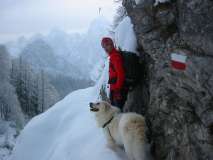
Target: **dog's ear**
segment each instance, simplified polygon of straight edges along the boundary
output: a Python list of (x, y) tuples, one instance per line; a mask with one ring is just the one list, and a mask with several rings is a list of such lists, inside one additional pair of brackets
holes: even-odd
[(104, 103), (104, 110), (107, 111), (109, 110), (111, 106), (108, 102), (104, 102), (103, 105)]

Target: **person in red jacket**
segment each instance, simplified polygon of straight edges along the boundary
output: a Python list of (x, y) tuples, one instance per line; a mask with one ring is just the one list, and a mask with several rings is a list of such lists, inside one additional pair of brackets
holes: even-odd
[(112, 39), (108, 37), (104, 37), (102, 40), (101, 44), (103, 48), (106, 52), (109, 57), (109, 79), (108, 83), (110, 84), (110, 100), (112, 105), (116, 106), (122, 110), (126, 100), (127, 94), (127, 90), (124, 83), (125, 83), (125, 72), (124, 68), (122, 55), (118, 52), (114, 46)]

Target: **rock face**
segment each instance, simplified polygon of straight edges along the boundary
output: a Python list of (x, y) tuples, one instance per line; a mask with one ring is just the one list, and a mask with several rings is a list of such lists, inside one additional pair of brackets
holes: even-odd
[[(141, 0), (137, 6), (134, 0), (123, 0), (123, 3), (134, 25), (134, 29), (138, 39), (138, 43), (142, 50), (141, 55), (145, 65), (144, 77), (138, 87), (128, 95), (127, 110), (135, 111), (140, 113), (145, 114), (149, 130), (149, 138), (152, 145), (152, 149), (154, 158), (160, 160), (213, 160), (213, 0), (172, 0), (166, 3), (161, 3), (154, 7), (154, 0)], [(176, 70), (171, 67), (171, 53), (174, 52), (187, 55), (186, 66), (186, 70)]]

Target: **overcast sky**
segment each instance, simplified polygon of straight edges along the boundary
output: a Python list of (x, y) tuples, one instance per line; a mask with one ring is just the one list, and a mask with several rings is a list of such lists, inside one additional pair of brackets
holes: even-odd
[(79, 31), (87, 29), (89, 24), (94, 18), (98, 16), (98, 10), (100, 6), (102, 9), (102, 14), (111, 21), (115, 12), (116, 4), (111, 0), (0, 0), (0, 42), (4, 42), (15, 38), (22, 35), (30, 35), (34, 33), (43, 33), (47, 32), (52, 29), (57, 28), (63, 29), (67, 31)]

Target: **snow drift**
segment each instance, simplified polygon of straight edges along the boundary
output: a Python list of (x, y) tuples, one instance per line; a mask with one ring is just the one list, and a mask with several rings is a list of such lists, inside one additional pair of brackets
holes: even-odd
[(89, 159), (98, 160), (100, 159), (105, 160), (117, 160), (121, 159), (114, 152), (107, 148), (105, 144), (106, 142), (103, 134), (101, 129), (97, 128), (96, 122), (92, 113), (90, 113), (89, 106), (89, 102), (98, 100), (98, 92), (101, 86), (106, 80), (106, 75), (108, 72), (106, 65), (104, 72), (105, 75), (102, 76), (98, 84), (94, 87), (89, 88), (76, 91), (72, 93), (56, 104), (50, 109), (44, 113), (32, 119), (27, 125), (21, 133), (17, 140), (17, 142), (12, 155), (10, 159), (13, 160), (64, 160), (72, 159), (79, 160)]

